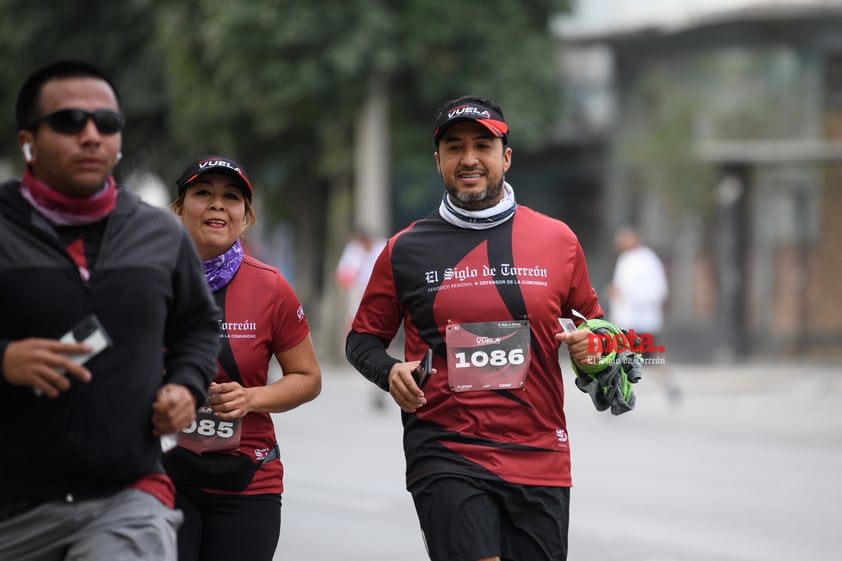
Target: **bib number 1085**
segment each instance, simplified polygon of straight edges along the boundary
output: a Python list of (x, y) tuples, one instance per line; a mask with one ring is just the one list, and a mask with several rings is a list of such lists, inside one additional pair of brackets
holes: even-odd
[(189, 434), (195, 433), (204, 437), (208, 437), (217, 436), (223, 438), (229, 438), (234, 435), (233, 422), (222, 421), (216, 422), (211, 419), (200, 419), (198, 423), (195, 419), (188, 428), (183, 429), (182, 433)]
[(525, 358), (523, 349), (516, 348), (507, 351), (500, 349), (487, 352), (480, 349), (470, 353), (470, 359), (467, 352), (458, 352), (454, 354), (456, 368), (467, 368), (476, 367), (481, 368), (489, 365), (499, 367), (505, 366), (509, 364), (516, 365), (524, 364)]

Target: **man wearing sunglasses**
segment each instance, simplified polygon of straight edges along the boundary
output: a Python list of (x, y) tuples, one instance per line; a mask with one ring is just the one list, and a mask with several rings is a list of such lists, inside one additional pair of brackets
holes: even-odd
[(0, 438), (0, 559), (32, 560), (51, 559), (176, 560), (176, 535), (183, 516), (174, 507), (174, 487), (160, 465), (161, 439), (190, 425), (215, 373), (220, 312), (213, 301), (192, 241), (172, 214), (144, 203), (133, 193), (118, 189), (111, 172), (119, 160), (124, 121), (115, 84), (96, 67), (81, 61), (57, 61), (34, 72), (20, 88), (16, 106), (18, 141), (25, 166), (21, 179), (0, 184), (0, 400), (4, 404)]

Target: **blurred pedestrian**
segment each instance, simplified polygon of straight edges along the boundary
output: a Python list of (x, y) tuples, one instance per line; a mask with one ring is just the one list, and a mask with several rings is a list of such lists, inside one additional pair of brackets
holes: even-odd
[[(253, 187), (241, 165), (222, 156), (205, 156), (189, 164), (177, 181), (178, 195), (171, 208), (181, 218), (203, 261), (206, 280), (224, 316), (218, 329), (222, 347), (218, 357), (218, 369), (196, 423), (180, 433), (178, 447), (165, 457), (166, 466), (177, 487), (177, 506), (183, 510), (186, 518), (179, 534), (179, 561), (246, 559), (253, 561), (272, 561), (280, 534), (283, 467), (271, 413), (286, 412), (318, 397), (321, 389), (321, 373), (302, 306), (291, 286), (278, 270), (242, 253), (241, 236), (257, 221), (252, 205)], [(268, 373), (273, 355), (282, 369), (282, 378), (268, 385)]]
[(26, 165), (22, 178), (0, 185), (0, 273), (0, 396), (3, 402), (3, 427), (0, 431), (0, 559), (20, 561), (54, 559), (176, 560), (176, 531), (183, 517), (174, 507), (174, 489), (161, 464), (161, 436), (189, 427), (212, 379), (219, 344), (217, 322), (221, 315), (207, 287), (192, 241), (172, 214), (144, 203), (134, 193), (117, 187), (111, 173), (119, 160), (124, 122), (117, 90), (109, 77), (88, 62), (65, 60), (49, 64), (30, 75), (19, 90), (16, 107), (18, 142)]
[[(349, 361), (367, 378), (389, 393), (402, 410), (407, 488), (412, 494), (430, 559), (559, 561), (566, 558), (570, 484), (570, 455), (558, 348), (565, 341), (574, 362), (595, 365), (602, 358), (589, 342), (590, 329), (561, 332), (558, 317), (574, 317), (573, 309), (589, 318), (599, 318), (603, 313), (590, 281), (583, 251), (568, 225), (516, 203), (514, 189), (505, 179), (513, 153), (507, 142), (509, 129), (499, 105), (483, 97), (470, 96), (448, 101), (439, 112), (434, 129), (435, 163), (446, 189), (438, 209), (390, 238), (379, 257), (347, 338), (346, 353)], [(402, 323), (406, 338), (404, 359), (393, 358), (386, 350)], [(433, 350), (432, 373), (424, 385), (419, 365), (428, 348)]]
[(339, 288), (345, 291), (346, 298), (345, 325), (349, 328), (368, 282), (376, 260), (385, 245), (385, 239), (369, 233), (363, 229), (357, 228), (344, 247), (337, 265), (336, 276), (336, 281)]
[(614, 247), (618, 255), (612, 278), (610, 290), (610, 316), (613, 321), (640, 334), (644, 333), (659, 337), (663, 329), (663, 308), (668, 295), (668, 283), (663, 263), (651, 248), (643, 244), (638, 231), (630, 227), (624, 227), (617, 230), (614, 237)]
[(667, 389), (668, 396), (672, 401), (680, 397), (680, 391), (670, 376), (671, 371), (665, 363), (664, 348), (662, 337), (664, 324), (664, 305), (669, 295), (668, 280), (663, 263), (656, 253), (648, 246), (644, 244), (637, 229), (627, 226), (617, 229), (614, 238), (614, 248), (618, 255), (613, 273), (609, 291), (609, 316), (613, 322), (633, 331), (640, 339), (643, 357), (649, 365), (665, 367), (651, 370), (659, 373)]
[[(357, 227), (343, 249), (336, 270), (336, 282), (344, 299), (343, 333), (347, 333), (349, 329), (371, 275), (375, 262), (386, 242), (384, 238), (376, 236), (361, 228)], [(370, 392), (372, 406), (379, 410), (385, 409), (386, 405), (385, 394), (376, 387), (372, 385)]]

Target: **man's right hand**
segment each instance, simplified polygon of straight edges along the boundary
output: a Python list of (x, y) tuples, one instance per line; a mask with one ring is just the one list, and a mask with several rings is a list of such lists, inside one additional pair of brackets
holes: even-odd
[(420, 361), (411, 361), (413, 362), (398, 363), (393, 365), (389, 373), (389, 383), (390, 393), (395, 401), (403, 411), (410, 413), (414, 412), (426, 403), (423, 391), (419, 388), (414, 379), (412, 374), (413, 370), (418, 368)]
[(70, 358), (70, 355), (91, 353), (92, 347), (81, 343), (63, 343), (53, 339), (37, 338), (28, 338), (12, 342), (7, 346), (2, 361), (2, 374), (9, 383), (20, 386), (32, 386), (35, 390), (50, 398), (57, 398), (61, 392), (70, 389), (70, 382), (67, 378), (68, 374), (86, 382), (90, 382), (91, 372)]

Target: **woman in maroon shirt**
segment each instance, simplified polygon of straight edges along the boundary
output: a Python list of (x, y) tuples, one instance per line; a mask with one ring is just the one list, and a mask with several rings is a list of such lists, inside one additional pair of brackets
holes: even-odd
[[(221, 348), (217, 374), (210, 387), (207, 402), (198, 411), (196, 423), (180, 434), (178, 447), (166, 457), (165, 464), (177, 487), (176, 505), (183, 510), (186, 518), (179, 534), (179, 557), (180, 561), (226, 559), (272, 560), (277, 544), (280, 526), (283, 469), (271, 414), (287, 411), (316, 398), (321, 390), (321, 374), (303, 308), (290, 285), (277, 269), (244, 254), (240, 240), (245, 230), (256, 221), (251, 203), (253, 187), (239, 164), (221, 156), (206, 156), (191, 163), (177, 182), (178, 197), (171, 206), (186, 227), (203, 262), (206, 278), (224, 316), (220, 323)], [(276, 357), (284, 376), (267, 386), (271, 357)]]

